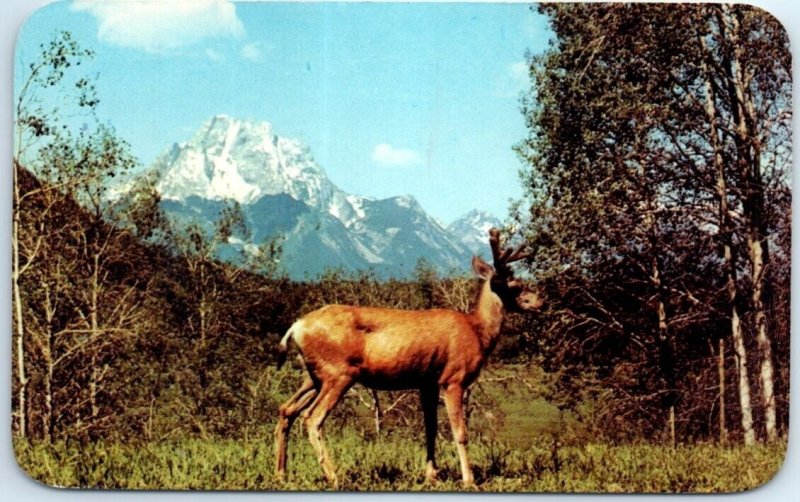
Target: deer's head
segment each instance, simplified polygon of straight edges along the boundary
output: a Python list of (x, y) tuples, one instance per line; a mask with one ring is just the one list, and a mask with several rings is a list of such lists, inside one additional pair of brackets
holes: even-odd
[(494, 267), (488, 264), (478, 257), (473, 257), (473, 269), (478, 276), (490, 282), (491, 289), (501, 300), (506, 311), (518, 312), (536, 310), (540, 309), (544, 303), (539, 293), (515, 277), (513, 271), (510, 267), (511, 263), (524, 259), (528, 256), (521, 247), (516, 250), (501, 247), (500, 232), (496, 227), (489, 230), (489, 240), (492, 251)]

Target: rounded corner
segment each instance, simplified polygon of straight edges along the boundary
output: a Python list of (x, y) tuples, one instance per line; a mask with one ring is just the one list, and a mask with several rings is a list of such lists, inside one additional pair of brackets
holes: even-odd
[(26, 440), (14, 437), (11, 442), (13, 458), (18, 472), (22, 473), (27, 480), (31, 481), (35, 485), (44, 489), (61, 490), (65, 489), (66, 487), (53, 484), (49, 484), (28, 469), (25, 462), (20, 459), (20, 448), (29, 447), (21, 445), (20, 442)]
[(14, 40), (14, 53), (17, 54), (20, 45), (20, 41), (24, 34), (25, 29), (33, 19), (40, 15), (44, 12), (65, 1), (66, 0), (49, 0), (45, 3), (37, 7), (29, 13), (26, 16), (22, 21), (17, 28)]
[(750, 3), (732, 4), (748, 8), (764, 17), (772, 20), (781, 30), (786, 38), (791, 53), (792, 42), (790, 29), (788, 31), (786, 24), (775, 14), (767, 6)]
[(769, 486), (775, 483), (781, 473), (787, 472), (785, 467), (788, 454), (790, 450), (788, 435), (784, 439), (780, 439), (775, 441), (771, 446), (778, 447), (778, 445), (782, 445), (783, 449), (783, 453), (780, 458), (779, 463), (772, 473), (770, 477), (766, 479), (761, 483), (743, 490), (740, 490), (739, 493), (749, 493), (758, 491), (764, 489), (770, 489)]

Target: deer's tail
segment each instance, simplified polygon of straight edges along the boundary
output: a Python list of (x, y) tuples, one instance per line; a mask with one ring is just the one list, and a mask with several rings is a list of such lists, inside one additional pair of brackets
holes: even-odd
[(282, 367), (286, 360), (288, 355), (288, 344), (293, 334), (293, 330), (294, 326), (289, 328), (289, 329), (281, 340), (278, 347), (277, 358), (277, 366), (279, 370)]

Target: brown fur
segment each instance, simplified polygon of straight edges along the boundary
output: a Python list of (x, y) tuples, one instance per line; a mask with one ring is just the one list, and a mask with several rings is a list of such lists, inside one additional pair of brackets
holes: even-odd
[[(328, 305), (306, 315), (292, 325), (280, 345), (284, 355), (290, 339), (294, 341), (306, 366), (308, 378), (294, 396), (281, 407), (276, 433), (276, 474), (282, 478), (285, 472), (288, 432), (294, 420), (303, 409), (310, 442), (317, 452), (325, 476), (333, 485), (337, 483), (334, 467), (322, 442), (320, 429), (326, 416), (349, 388), (356, 383), (380, 390), (420, 389), (425, 416), (428, 464), (426, 474), (429, 479), (435, 479), (434, 445), (436, 434), (436, 411), (439, 389), (444, 390), (444, 399), (459, 454), (464, 484), (471, 485), (473, 480), (466, 453), (466, 431), (462, 406), (463, 392), (477, 377), (486, 359), (497, 343), (504, 312), (503, 301), (493, 290), (494, 269), (478, 258), (473, 258), (473, 268), (483, 281), (476, 306), (470, 314), (448, 310), (409, 311), (340, 305)], [(510, 307), (517, 309), (532, 305), (541, 306), (537, 298), (520, 299), (524, 295), (536, 295), (522, 288)]]

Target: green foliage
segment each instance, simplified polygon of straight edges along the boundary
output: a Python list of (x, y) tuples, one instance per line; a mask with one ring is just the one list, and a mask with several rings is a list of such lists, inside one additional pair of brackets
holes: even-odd
[[(599, 444), (556, 447), (542, 443), (521, 448), (517, 443), (482, 440), (470, 444), (478, 492), (641, 492), (736, 492), (755, 488), (770, 480), (780, 467), (786, 448), (785, 443), (749, 448), (740, 447), (726, 448), (703, 444), (673, 448), (647, 445), (610, 446)], [(92, 488), (207, 490), (328, 490), (311, 448), (300, 434), (293, 436), (286, 482), (280, 483), (272, 478), (271, 467), (273, 456), (269, 431), (263, 431), (262, 436), (245, 441), (220, 439), (210, 440), (186, 439), (139, 444), (104, 442), (84, 445), (60, 442), (48, 446), (18, 441), (15, 445), (16, 458), (31, 477), (50, 486)], [(462, 491), (457, 458), (450, 443), (438, 446), (438, 456), (441, 460), (439, 481), (431, 485), (424, 481), (424, 446), (418, 441), (400, 437), (384, 437), (370, 442), (350, 430), (326, 434), (330, 450), (337, 460), (341, 490), (349, 491)]]
[[(584, 3), (580, 4), (542, 4), (537, 10), (549, 18), (555, 37), (548, 50), (529, 59), (532, 90), (521, 104), (530, 134), (515, 147), (526, 166), (521, 173), (525, 197), (513, 207), (519, 231), (531, 249), (530, 269), (548, 296), (547, 309), (525, 331), (537, 334), (529, 346), (537, 361), (556, 377), (554, 399), (573, 412), (588, 402), (599, 404), (590, 408), (614, 439), (663, 438), (668, 434), (669, 409), (677, 412), (676, 427), (678, 438), (712, 437), (719, 422), (708, 418), (719, 413), (715, 354), (721, 337), (730, 348), (732, 307), (741, 312), (747, 330), (758, 331), (756, 318), (766, 315), (760, 299), (763, 275), (755, 271), (749, 240), (773, 246), (767, 227), (785, 228), (791, 218), (785, 202), (788, 195), (790, 90), (788, 39), (772, 17), (759, 10), (748, 7)], [(735, 378), (730, 377), (736, 362), (731, 353), (723, 354), (726, 374), (728, 425), (740, 423)], [(739, 282), (732, 288), (751, 298), (726, 304), (726, 264), (721, 245), (728, 240), (736, 244), (731, 261)], [(784, 299), (767, 314), (781, 319), (789, 307), (783, 286), (776, 281), (763, 286)], [(746, 348), (754, 367), (764, 349), (749, 340)], [(785, 344), (786, 330), (775, 329), (768, 333), (774, 344)], [(734, 68), (740, 66), (748, 77), (737, 81)], [(734, 211), (720, 210), (722, 200)], [(738, 109), (750, 109), (744, 120)], [(779, 355), (778, 367), (789, 362)], [(785, 406), (786, 393), (777, 398)]]

